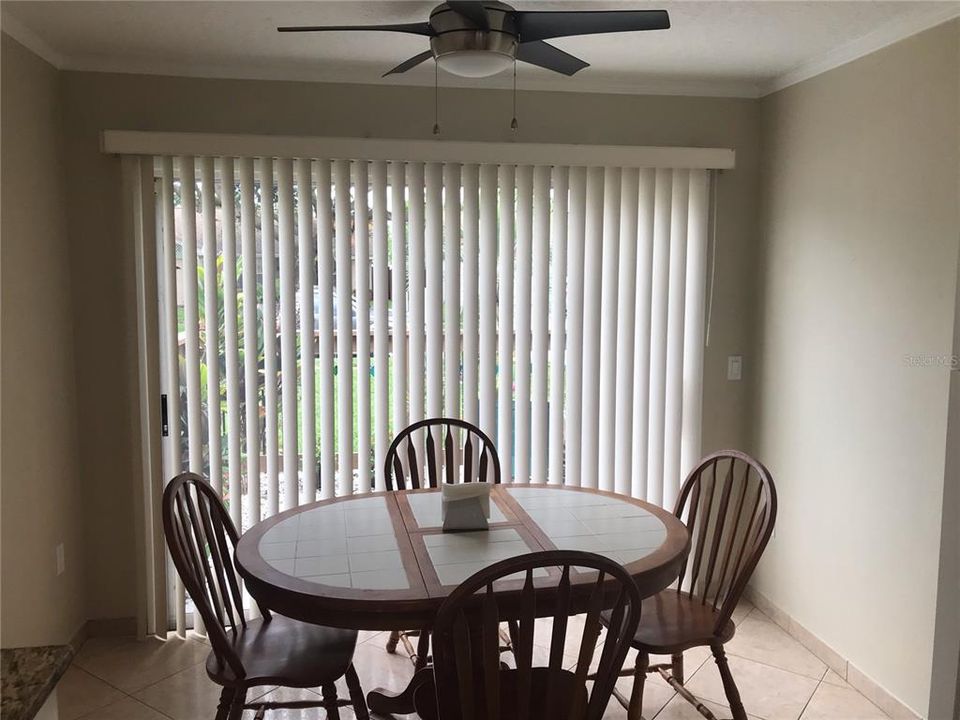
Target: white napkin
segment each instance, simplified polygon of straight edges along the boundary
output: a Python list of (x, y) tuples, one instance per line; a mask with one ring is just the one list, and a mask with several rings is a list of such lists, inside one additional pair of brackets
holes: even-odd
[(490, 511), (490, 484), (483, 482), (474, 482), (459, 484), (442, 484), (441, 491), (443, 530), (474, 530), (487, 528)]

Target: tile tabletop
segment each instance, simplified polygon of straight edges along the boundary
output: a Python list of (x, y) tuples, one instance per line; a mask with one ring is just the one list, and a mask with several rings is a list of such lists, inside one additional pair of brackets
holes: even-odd
[[(316, 585), (363, 590), (406, 590), (413, 587), (403, 561), (401, 546), (411, 541), (421, 566), (424, 560), (431, 566), (423, 569), (426, 585), (454, 586), (494, 562), (543, 549), (572, 549), (598, 553), (626, 565), (641, 559), (658, 549), (667, 537), (667, 528), (659, 517), (630, 499), (606, 494), (545, 488), (500, 486), (492, 495), (490, 522), (491, 530), (460, 533), (442, 533), (440, 492), (408, 492), (354, 497), (312, 507), (285, 517), (264, 532), (257, 547), (262, 558), (274, 570)], [(408, 506), (400, 535), (391, 515), (400, 504)]]

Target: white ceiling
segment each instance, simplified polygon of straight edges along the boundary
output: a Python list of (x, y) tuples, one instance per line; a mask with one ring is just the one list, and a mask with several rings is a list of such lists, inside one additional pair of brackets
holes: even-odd
[[(392, 33), (336, 33), (281, 35), (274, 30), (277, 25), (412, 22), (426, 19), (435, 2), (397, 0), (374, 2), (167, 1), (113, 2), (61, 1), (17, 2), (3, 1), (3, 29), (62, 68), (71, 69), (196, 76), (429, 85), (434, 81), (433, 63), (427, 63), (402, 76), (380, 77), (385, 70), (428, 47), (426, 38)], [(672, 30), (556, 39), (555, 44), (592, 64), (571, 79), (521, 63), (519, 87), (536, 89), (738, 96), (755, 97), (811, 76), (960, 14), (960, 2), (884, 1), (788, 1), (749, 2), (734, 0), (663, 2), (565, 2), (518, 0), (517, 9), (585, 9), (666, 8), (671, 15)], [(509, 87), (509, 72), (494, 78), (470, 81), (444, 75), (440, 83), (490, 87)]]

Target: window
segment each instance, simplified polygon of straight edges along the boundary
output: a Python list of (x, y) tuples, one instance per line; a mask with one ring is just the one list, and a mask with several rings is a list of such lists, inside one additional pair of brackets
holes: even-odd
[(142, 174), (154, 176), (161, 392), (165, 395), (169, 432), (163, 443), (163, 478), (187, 469), (203, 474), (220, 489), (241, 532), (262, 518), (304, 502), (383, 488), (383, 456), (395, 432), (418, 418), (441, 415), (462, 417), (477, 424), (496, 440), (506, 482), (571, 483), (625, 493), (672, 507), (683, 475), (698, 456), (710, 170), (606, 166), (161, 155)]

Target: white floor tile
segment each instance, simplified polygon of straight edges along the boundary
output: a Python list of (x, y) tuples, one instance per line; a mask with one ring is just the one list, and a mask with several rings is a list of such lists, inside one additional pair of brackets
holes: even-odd
[(851, 688), (844, 688), (824, 682), (820, 684), (802, 715), (800, 720), (886, 720), (888, 716), (859, 693)]
[[(797, 720), (819, 683), (813, 679), (771, 666), (734, 656), (728, 656), (729, 665), (740, 694), (746, 712), (768, 720)], [(726, 699), (718, 669), (714, 663), (706, 663), (684, 684), (693, 695), (726, 705)]]
[(123, 698), (123, 693), (106, 683), (72, 664), (67, 670), (57, 685), (57, 695), (60, 720), (75, 720), (93, 711), (107, 706)]
[(126, 697), (122, 700), (83, 716), (83, 720), (169, 720), (166, 716), (130, 697)]
[(796, 640), (775, 624), (758, 613), (750, 615), (743, 623), (738, 626), (734, 638), (725, 645), (727, 653), (770, 665), (818, 680), (822, 678), (827, 669), (826, 665)]
[(92, 638), (85, 642), (74, 662), (77, 666), (126, 693), (131, 693), (153, 684), (182, 670), (205, 661), (211, 646), (197, 640), (174, 637), (165, 641), (152, 638), (141, 640), (130, 638)]

